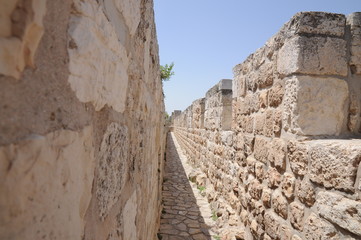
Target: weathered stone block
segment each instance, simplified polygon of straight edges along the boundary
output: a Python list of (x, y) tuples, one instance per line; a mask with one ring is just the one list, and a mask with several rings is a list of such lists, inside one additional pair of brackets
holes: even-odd
[(264, 163), (267, 163), (268, 153), (269, 149), (268, 148), (270, 142), (268, 139), (260, 137), (261, 136), (256, 136), (255, 140), (254, 149), (254, 157), (257, 158), (255, 159)]
[(350, 59), (350, 63), (351, 73), (354, 74), (361, 74), (361, 14), (360, 12), (356, 12), (351, 14), (347, 17), (347, 22), (350, 26), (351, 32), (351, 41), (350, 52), (351, 54)]
[(262, 192), (262, 196), (261, 198), (263, 203), (265, 207), (270, 208), (271, 206), (271, 200), (272, 190), (266, 187), (264, 187)]
[(290, 200), (293, 199), (294, 196), (295, 184), (296, 179), (295, 178), (293, 175), (293, 174), (287, 172), (283, 174), (283, 179), (281, 184), (282, 192), (286, 198)]
[(286, 91), (284, 99), (283, 128), (287, 131), (300, 135), (339, 135), (342, 131), (344, 125), (344, 121), (347, 116), (346, 109), (346, 105), (349, 93), (347, 83), (343, 80), (332, 78), (321, 78), (306, 76), (294, 76), (286, 80)]
[(302, 181), (297, 183), (297, 195), (300, 201), (309, 207), (313, 206), (314, 203), (316, 199), (315, 192), (315, 190), (312, 184), (308, 179), (304, 178)]
[(277, 239), (279, 237), (278, 232), (279, 234), (279, 229), (283, 220), (283, 219), (276, 215), (274, 212), (270, 211), (266, 211), (265, 215), (264, 216), (264, 220), (265, 230), (268, 235), (273, 239)]
[(339, 194), (331, 192), (320, 192), (317, 196), (316, 206), (319, 214), (331, 222), (336, 224), (341, 227), (361, 237), (361, 202), (353, 200), (346, 198)]
[(278, 82), (271, 88), (270, 89), (268, 93), (269, 99), (269, 106), (276, 107), (278, 107), (282, 102), (284, 94), (284, 88), (282, 84), (283, 83)]
[(292, 202), (290, 205), (290, 221), (292, 225), (295, 229), (302, 230), (303, 226), (304, 208), (304, 206), (303, 205), (296, 202)]
[(257, 134), (262, 135), (264, 134), (263, 130), (265, 125), (266, 115), (262, 113), (257, 113), (259, 114), (254, 115), (254, 133)]
[[(263, 135), (269, 137), (273, 137), (274, 129), (274, 111), (271, 109), (267, 109), (264, 116), (265, 116), (264, 119), (263, 131), (260, 130), (259, 133), (260, 134), (264, 133), (263, 134)], [(258, 127), (255, 123), (255, 128)]]
[(324, 75), (332, 75), (347, 76), (348, 70), (346, 45), (346, 41), (339, 38), (321, 37), (317, 37), (295, 36), (294, 38), (288, 39), (280, 50), (278, 55), (277, 66), (279, 73), (286, 76), (297, 73), (305, 74)]
[(332, 187), (341, 190), (354, 192), (354, 187), (358, 165), (361, 160), (361, 141), (357, 140), (316, 140), (308, 143), (310, 150), (310, 177), (311, 181), (321, 184), (326, 187)]
[(314, 213), (310, 213), (312, 214), (306, 219), (304, 226), (303, 234), (304, 232), (305, 239), (310, 240), (339, 240), (340, 238), (335, 227), (330, 223), (323, 219), (319, 217)]
[(267, 174), (268, 186), (272, 188), (278, 187), (281, 181), (281, 175), (275, 168), (271, 167), (269, 167)]
[(272, 205), (276, 213), (285, 219), (287, 219), (288, 213), (288, 203), (286, 199), (279, 190), (275, 190), (272, 195)]
[(288, 157), (292, 171), (296, 174), (302, 176), (306, 174), (308, 169), (308, 161), (309, 163), (308, 154), (308, 148), (306, 144), (293, 140), (292, 140), (288, 142)]
[(270, 146), (268, 155), (268, 159), (272, 166), (273, 166), (282, 171), (284, 171), (286, 166), (286, 158), (287, 144), (284, 139), (278, 138), (274, 138), (271, 143)]
[(332, 36), (341, 37), (344, 35), (345, 30), (345, 26), (346, 20), (344, 15), (340, 14), (321, 12), (300, 12), (293, 17), (293, 23), (297, 34), (315, 34)]
[(128, 168), (127, 164), (128, 160), (129, 143), (128, 136), (128, 128), (112, 122), (107, 128), (102, 141), (99, 152), (99, 166), (97, 182), (96, 194), (99, 206), (99, 218), (103, 221), (108, 214), (113, 205), (117, 202), (127, 178), (126, 172)]

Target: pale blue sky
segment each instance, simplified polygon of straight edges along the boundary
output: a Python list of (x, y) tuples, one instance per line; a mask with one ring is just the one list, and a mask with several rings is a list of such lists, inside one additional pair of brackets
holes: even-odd
[(174, 110), (183, 110), (195, 100), (204, 96), (207, 90), (223, 78), (233, 78), (232, 68), (237, 64), (243, 62), (247, 56), (265, 44), (267, 40), (271, 37), (296, 13), (302, 11), (322, 11), (347, 14), (361, 10), (361, 0), (254, 0), (250, 1), (234, 0), (154, 0), (157, 32), (160, 54), (160, 61), (162, 65), (173, 62), (175, 63), (175, 74), (170, 81), (164, 83), (166, 111), (170, 114)]

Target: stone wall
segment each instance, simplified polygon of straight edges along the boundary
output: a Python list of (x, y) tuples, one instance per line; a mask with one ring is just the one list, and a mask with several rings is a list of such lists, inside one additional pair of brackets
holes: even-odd
[(0, 239), (120, 239), (131, 240), (155, 238), (159, 223), (164, 144), (164, 107), (152, 0), (67, 0), (61, 1), (39, 0), (10, 0), (1, 2), (0, 15), (0, 195)]
[[(234, 68), (234, 74), (231, 112), (228, 103), (230, 99), (227, 93), (221, 91), (222, 81), (206, 93), (204, 110), (201, 106), (202, 100), (197, 100), (189, 108), (174, 119), (174, 132), (190, 162), (201, 170), (196, 183), (206, 187), (205, 191), (214, 211), (214, 215), (218, 216), (217, 223), (222, 229), (233, 229), (233, 235), (240, 239), (359, 239), (361, 235), (361, 142), (360, 137), (361, 71), (361, 13), (354, 13), (347, 17), (337, 14), (314, 12), (305, 12), (297, 14), (274, 36), (260, 49)], [(232, 118), (231, 130), (220, 119), (225, 119)]]

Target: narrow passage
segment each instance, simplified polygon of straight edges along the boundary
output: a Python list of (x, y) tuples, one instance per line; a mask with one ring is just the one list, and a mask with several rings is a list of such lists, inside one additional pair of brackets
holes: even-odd
[(164, 206), (161, 217), (161, 224), (158, 237), (163, 240), (205, 240), (218, 239), (218, 236), (211, 230), (214, 225), (212, 218), (211, 210), (206, 197), (202, 196), (195, 183), (191, 183), (188, 179), (188, 175), (192, 171), (192, 167), (187, 162), (187, 158), (183, 155), (179, 145), (173, 133), (169, 133), (167, 139), (167, 145), (164, 180), (163, 185), (163, 206)]

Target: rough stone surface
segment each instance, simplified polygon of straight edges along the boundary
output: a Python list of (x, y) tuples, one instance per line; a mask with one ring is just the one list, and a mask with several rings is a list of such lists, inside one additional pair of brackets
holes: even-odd
[[(66, 239), (80, 239), (84, 233), (85, 219), (86, 212), (90, 202), (94, 173), (95, 162), (91, 127), (86, 127), (80, 132), (64, 130), (57, 131), (44, 136), (35, 135), (19, 143), (0, 147), (0, 176), (1, 181), (0, 188), (0, 223), (0, 239), (32, 239), (51, 238), (55, 236)], [(13, 189), (17, 190), (15, 195)]]
[(356, 201), (346, 198), (339, 194), (330, 192), (320, 192), (317, 197), (317, 201), (316, 204), (318, 212), (321, 216), (325, 218), (329, 221), (336, 224), (341, 227), (361, 237), (361, 205), (360, 201)]
[(354, 187), (356, 176), (358, 166), (361, 160), (361, 142), (356, 140), (320, 140), (311, 142), (310, 147), (310, 177), (311, 181), (324, 185), (326, 187), (333, 187), (337, 189), (348, 191), (354, 191)]
[(322, 75), (333, 75), (346, 76), (348, 71), (347, 67), (346, 50), (346, 41), (338, 38), (322, 37), (296, 36), (286, 41), (284, 45), (279, 52), (277, 66), (278, 70), (281, 74), (288, 75), (296, 73)]
[(317, 216), (315, 213), (311, 213), (311, 215), (306, 219), (304, 227), (304, 231), (305, 239), (315, 240), (318, 239), (324, 240), (331, 239), (335, 239), (333, 240), (340, 239), (340, 238), (335, 227), (330, 223)]
[(96, 194), (98, 199), (99, 207), (99, 217), (103, 220), (108, 214), (113, 205), (118, 201), (127, 177), (126, 170), (129, 167), (125, 164), (128, 162), (128, 154), (129, 144), (128, 129), (116, 123), (111, 123), (107, 128), (100, 147), (99, 156), (99, 167), (97, 183), (97, 190)]
[(286, 80), (286, 91), (284, 101), (283, 127), (287, 131), (301, 135), (338, 135), (341, 133), (345, 118), (344, 110), (346, 105), (348, 94), (348, 85), (344, 80), (333, 78), (321, 78), (305, 76), (298, 76), (296, 77), (292, 77)]

